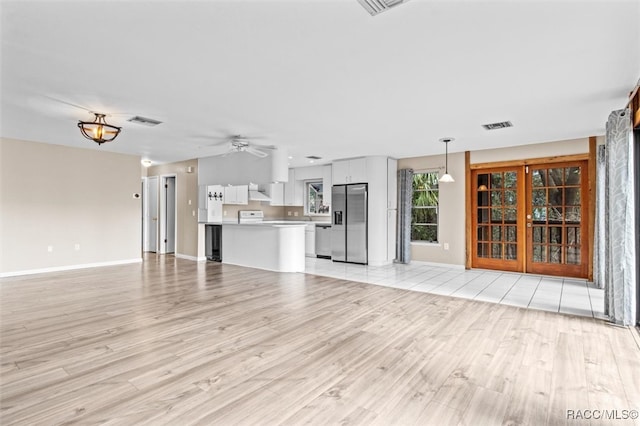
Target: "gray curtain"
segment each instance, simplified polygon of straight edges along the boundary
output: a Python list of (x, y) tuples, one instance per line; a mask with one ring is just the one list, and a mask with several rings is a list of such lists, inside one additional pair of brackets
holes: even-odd
[[(600, 258), (602, 250), (596, 249), (595, 253), (598, 257), (596, 264), (600, 265), (597, 279), (604, 279), (605, 297), (605, 313), (615, 324), (632, 325), (636, 324), (635, 231), (635, 217), (633, 153), (633, 136), (629, 109), (611, 112), (606, 127), (606, 181), (604, 191), (605, 202), (603, 216), (605, 235), (598, 238), (598, 245), (604, 245), (604, 259)], [(604, 195), (599, 193), (600, 198)]]
[(398, 172), (398, 211), (397, 234), (396, 257), (395, 262), (408, 264), (411, 259), (411, 251), (410, 247), (411, 237), (411, 216), (413, 188), (413, 169), (400, 169)]

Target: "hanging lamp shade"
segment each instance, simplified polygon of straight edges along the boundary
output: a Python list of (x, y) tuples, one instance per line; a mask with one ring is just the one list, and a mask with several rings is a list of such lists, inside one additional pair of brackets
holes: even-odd
[(105, 122), (105, 114), (93, 113), (95, 116), (94, 122), (79, 121), (78, 126), (80, 129), (83, 136), (99, 144), (112, 141), (117, 137), (121, 130), (121, 127), (114, 126)]
[(453, 138), (441, 138), (440, 141), (445, 143), (445, 174), (437, 180), (441, 183), (451, 183), (455, 182), (454, 178), (448, 173), (448, 143), (453, 141), (455, 139)]

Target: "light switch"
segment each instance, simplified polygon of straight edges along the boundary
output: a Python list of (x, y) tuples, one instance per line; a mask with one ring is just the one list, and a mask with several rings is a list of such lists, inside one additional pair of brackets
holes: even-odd
[(190, 204), (191, 206), (192, 202), (189, 198), (188, 203), (189, 206)]

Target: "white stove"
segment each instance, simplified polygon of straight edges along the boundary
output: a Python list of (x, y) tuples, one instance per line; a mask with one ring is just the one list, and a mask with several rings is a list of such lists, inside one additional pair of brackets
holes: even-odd
[(264, 215), (263, 211), (259, 210), (246, 210), (238, 212), (238, 224), (257, 223), (261, 223), (264, 219)]

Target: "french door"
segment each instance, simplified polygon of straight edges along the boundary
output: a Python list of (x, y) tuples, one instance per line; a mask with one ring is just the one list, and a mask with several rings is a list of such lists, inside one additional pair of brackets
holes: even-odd
[(520, 165), (511, 167), (485, 168), (472, 171), (472, 267), (565, 276), (586, 277), (588, 272), (588, 240), (587, 216), (588, 196), (587, 161)]

